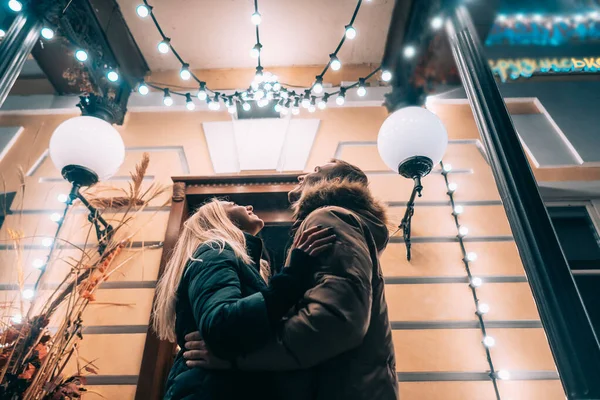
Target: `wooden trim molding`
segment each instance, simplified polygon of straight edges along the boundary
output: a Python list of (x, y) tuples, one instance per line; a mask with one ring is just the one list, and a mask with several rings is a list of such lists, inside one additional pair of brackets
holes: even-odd
[[(182, 225), (192, 211), (209, 198), (216, 196), (224, 196), (243, 204), (251, 204), (258, 210), (262, 211), (261, 215), (267, 223), (277, 224), (291, 221), (291, 214), (288, 208), (287, 194), (298, 182), (298, 174), (223, 176), (201, 177), (187, 176), (171, 178), (174, 183), (171, 209), (168, 221), (158, 275), (158, 280), (162, 276), (170, 255), (178, 239)], [(159, 339), (150, 324), (148, 328), (137, 385), (135, 400), (159, 400), (163, 398), (166, 380), (173, 361), (176, 345)]]

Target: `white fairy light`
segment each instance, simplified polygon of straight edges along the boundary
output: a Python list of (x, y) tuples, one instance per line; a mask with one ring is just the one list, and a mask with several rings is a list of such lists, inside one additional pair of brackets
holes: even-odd
[(444, 164), (443, 169), (443, 171), (447, 173), (452, 171), (452, 165), (450, 164)]
[(150, 10), (148, 6), (144, 4), (141, 4), (136, 7), (136, 12), (138, 16), (142, 18), (145, 18), (150, 14)]
[(64, 194), (60, 194), (57, 196), (57, 200), (62, 203), (66, 203), (68, 200), (68, 195)]
[(454, 208), (454, 214), (458, 215), (463, 213), (464, 211), (464, 207), (461, 205), (456, 205)]
[(46, 27), (42, 28), (40, 33), (43, 38), (47, 40), (52, 40), (55, 34), (54, 31), (50, 28), (49, 27)]
[(88, 57), (88, 53), (84, 50), (80, 49), (75, 52), (75, 57), (78, 61), (83, 62), (87, 61)]
[(483, 344), (487, 347), (489, 348), (494, 346), (496, 342), (494, 338), (490, 336), (485, 336), (483, 340)]
[(292, 110), (292, 114), (295, 115), (299, 115), (300, 113), (300, 109), (297, 107), (293, 107)]
[(381, 79), (385, 82), (387, 82), (391, 81), (392, 77), (392, 73), (388, 70), (383, 70), (381, 75)]
[(408, 45), (404, 48), (403, 53), (404, 57), (409, 59), (415, 56), (416, 52), (416, 51), (415, 47), (411, 45)]
[(332, 54), (331, 56), (330, 65), (333, 71), (341, 70), (340, 69), (342, 65), (341, 62), (336, 55)]
[(251, 16), (251, 22), (255, 25), (260, 25), (262, 18), (261, 14), (256, 11)]
[(459, 229), (459, 235), (460, 237), (464, 237), (468, 235), (469, 229), (465, 226), (460, 226)]
[(473, 277), (471, 280), (471, 285), (476, 288), (476, 287), (480, 287), (483, 283), (482, 279), (478, 277)]
[(317, 104), (317, 107), (321, 110), (322, 110), (326, 109), (327, 105), (327, 103), (325, 99), (323, 98), (321, 98)]
[(322, 77), (317, 77), (313, 86), (312, 89), (315, 92), (313, 93), (319, 94), (323, 92), (323, 81)]
[(194, 102), (193, 102), (191, 98), (187, 100), (186, 101), (186, 106), (187, 110), (191, 111), (195, 110), (196, 106)]
[(444, 20), (443, 19), (441, 16), (437, 16), (433, 18), (431, 22), (431, 27), (435, 30), (436, 30), (440, 29), (443, 25)]
[(490, 310), (490, 308), (488, 304), (486, 303), (479, 303), (477, 310), (478, 310), (478, 313), (482, 315), (488, 313)]
[(248, 111), (250, 111), (251, 107), (251, 106), (248, 102), (244, 102), (242, 106), (243, 110), (247, 112)]
[(173, 104), (173, 100), (170, 94), (168, 89), (165, 89), (163, 99), (163, 104), (168, 107), (172, 106)]
[(11, 319), (12, 322), (16, 324), (21, 324), (23, 320), (23, 318), (21, 314), (15, 314)]
[(54, 242), (52, 238), (43, 238), (42, 241), (42, 245), (45, 247), (51, 247), (53, 243)]
[(476, 261), (478, 259), (478, 255), (474, 252), (469, 252), (466, 257), (467, 259), (467, 261), (472, 262)]
[(457, 190), (458, 186), (456, 183), (452, 182), (450, 184), (449, 182), (448, 188), (451, 193), (455, 192)]
[(355, 28), (351, 25), (347, 25), (349, 26), (346, 26), (345, 35), (347, 39), (351, 40), (355, 38), (357, 34), (357, 32)]
[[(275, 82), (273, 85), (273, 89), (275, 92), (279, 92), (281, 89), (282, 88), (280, 83), (279, 82)], [(282, 96), (283, 98), (283, 95)], [(287, 99), (287, 96), (286, 97)]]
[(138, 87), (138, 93), (144, 96), (148, 94), (149, 93), (149, 89), (147, 85), (145, 83), (141, 83)]
[(13, 11), (15, 12), (19, 12), (22, 10), (23, 6), (21, 2), (17, 0), (10, 0), (8, 3), (9, 8)]
[(39, 258), (34, 260), (33, 259), (32, 266), (37, 269), (41, 269), (45, 264), (44, 260)]
[(157, 47), (159, 52), (163, 54), (164, 54), (168, 53), (170, 48), (170, 44), (168, 39), (167, 39), (160, 41)]
[(119, 79), (119, 75), (116, 71), (112, 70), (107, 73), (107, 79), (112, 82), (117, 82)]
[(188, 64), (184, 64), (181, 69), (180, 71), (180, 75), (181, 79), (185, 80), (189, 80), (191, 77), (191, 73), (189, 69), (189, 65)]
[(501, 379), (502, 380), (506, 380), (510, 379), (510, 374), (508, 371), (504, 370), (498, 370), (496, 374), (497, 378)]
[(51, 221), (55, 222), (59, 222), (62, 218), (62, 216), (58, 213), (54, 213), (50, 215), (50, 217)]
[(24, 289), (22, 292), (22, 298), (28, 300), (32, 299), (33, 298), (35, 294), (34, 290), (30, 289)]

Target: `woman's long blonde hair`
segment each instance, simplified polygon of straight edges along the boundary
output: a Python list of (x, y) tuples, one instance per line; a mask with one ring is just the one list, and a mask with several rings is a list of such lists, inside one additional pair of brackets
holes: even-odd
[(214, 199), (200, 207), (191, 217), (186, 220), (163, 275), (158, 283), (156, 293), (156, 300), (153, 307), (153, 326), (160, 339), (176, 342), (175, 326), (177, 290), (187, 264), (201, 244), (208, 244), (222, 252), (226, 244), (232, 248), (236, 256), (248, 264), (253, 263), (246, 250), (246, 242), (243, 232), (231, 222), (221, 200)]

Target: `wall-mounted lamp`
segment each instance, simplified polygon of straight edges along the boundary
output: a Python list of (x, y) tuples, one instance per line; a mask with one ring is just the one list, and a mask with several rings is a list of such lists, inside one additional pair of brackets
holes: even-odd
[(446, 150), (448, 143), (448, 135), (442, 122), (436, 115), (424, 108), (418, 107), (407, 107), (396, 111), (389, 116), (383, 124), (378, 135), (378, 150), (381, 157), (387, 166), (404, 177), (414, 181), (414, 186), (403, 218), (399, 227), (403, 233), (403, 237), (407, 250), (407, 260), (411, 260), (411, 219), (414, 214), (415, 196), (421, 196), (422, 186), (421, 179), (430, 173), (434, 165), (440, 162)]
[(103, 253), (113, 234), (113, 228), (85, 198), (80, 192), (80, 188), (91, 186), (114, 175), (124, 161), (125, 149), (123, 141), (118, 131), (109, 123), (99, 118), (88, 116), (80, 116), (69, 119), (58, 126), (50, 139), (49, 152), (54, 165), (61, 171), (63, 177), (73, 185), (67, 200), (67, 205), (71, 204), (75, 199), (79, 199), (89, 210), (88, 220), (94, 224), (99, 244), (99, 253)]

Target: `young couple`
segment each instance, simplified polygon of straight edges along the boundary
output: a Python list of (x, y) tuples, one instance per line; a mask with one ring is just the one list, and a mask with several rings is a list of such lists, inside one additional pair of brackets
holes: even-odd
[(391, 331), (384, 294), (384, 284), (378, 256), (388, 242), (385, 211), (371, 196), (366, 175), (358, 168), (342, 161), (333, 160), (299, 179), (300, 183), (289, 195), (295, 218), (295, 236), (286, 264), (280, 273), (268, 279), (268, 265), (261, 257), (263, 248), (261, 240), (255, 236), (265, 225), (252, 211), (252, 207), (214, 200), (204, 205), (186, 221), (165, 272), (158, 285), (153, 321), (154, 328), (161, 338), (177, 342), (181, 348), (169, 374), (165, 400), (194, 399), (369, 400), (395, 400), (397, 396), (397, 380)]

